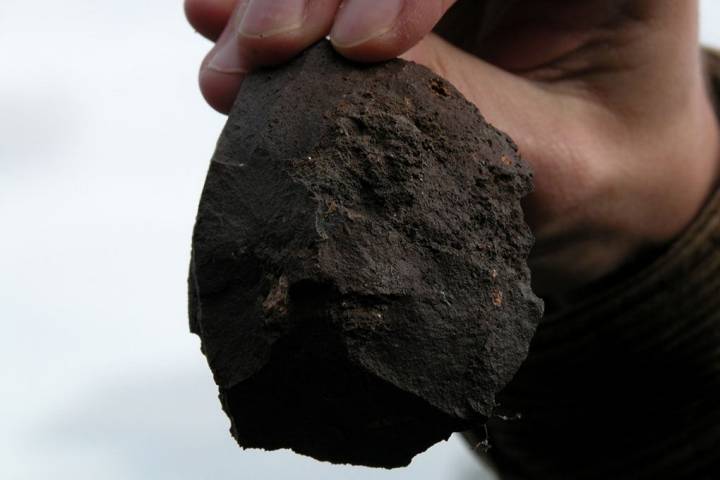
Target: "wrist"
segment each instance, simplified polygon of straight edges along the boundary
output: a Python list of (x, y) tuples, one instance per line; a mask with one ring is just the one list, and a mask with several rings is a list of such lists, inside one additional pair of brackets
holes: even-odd
[[(720, 127), (711, 94), (700, 77), (683, 109), (672, 113), (671, 120), (660, 128), (655, 127), (650, 133), (637, 135), (641, 140), (637, 145), (636, 150), (642, 159), (640, 169), (631, 180), (616, 179), (616, 185), (628, 191), (627, 202), (622, 209), (627, 213), (615, 218), (620, 218), (617, 239), (612, 245), (616, 245), (615, 267), (605, 270), (609, 274), (623, 268), (627, 264), (663, 251), (675, 242), (697, 218), (717, 188), (720, 177)], [(619, 176), (628, 175), (621, 170)]]
[[(617, 117), (603, 123), (613, 127), (596, 128), (596, 135), (603, 135), (602, 148), (595, 151), (588, 164), (604, 174), (596, 176), (592, 188), (594, 201), (585, 203), (571, 222), (561, 220), (568, 216), (557, 216), (560, 235), (546, 235), (548, 229), (538, 229), (538, 241), (530, 260), (533, 273), (533, 287), (543, 296), (575, 296), (591, 290), (598, 284), (625, 278), (657, 257), (686, 230), (706, 204), (720, 178), (720, 129), (709, 89), (705, 88), (703, 77), (698, 73), (697, 78), (682, 89), (689, 93), (673, 107), (667, 105), (664, 111), (672, 114), (621, 119)], [(718, 60), (714, 85), (720, 88), (720, 58)]]

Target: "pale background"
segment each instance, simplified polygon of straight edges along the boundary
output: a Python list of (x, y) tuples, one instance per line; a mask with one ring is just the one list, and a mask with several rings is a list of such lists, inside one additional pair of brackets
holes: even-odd
[[(439, 445), (417, 458), (408, 469), (388, 471), (333, 466), (288, 453), (241, 452), (227, 433), (228, 422), (221, 412), (209, 371), (199, 349), (198, 339), (187, 332), (185, 282), (193, 220), (208, 161), (224, 119), (204, 104), (196, 88), (196, 66), (209, 46), (185, 24), (180, 0), (0, 0), (0, 347), (0, 478), (7, 480), (45, 479), (80, 480), (312, 479), (417, 480), (487, 478), (459, 438)], [(703, 40), (720, 46), (720, 0), (703, 1)]]

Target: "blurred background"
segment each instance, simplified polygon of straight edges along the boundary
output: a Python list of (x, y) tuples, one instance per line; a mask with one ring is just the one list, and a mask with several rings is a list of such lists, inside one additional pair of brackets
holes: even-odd
[[(417, 457), (408, 469), (389, 471), (333, 466), (287, 452), (264, 453), (240, 450), (228, 434), (228, 421), (221, 411), (216, 391), (196, 337), (188, 333), (186, 315), (186, 278), (192, 225), (207, 166), (224, 119), (205, 105), (196, 86), (196, 68), (210, 44), (192, 31), (183, 18), (181, 0), (1, 0), (0, 9), (0, 297), (0, 479), (116, 480), (263, 479), (463, 480), (491, 478), (460, 439), (454, 438)], [(720, 46), (720, 1), (702, 1), (703, 42)]]

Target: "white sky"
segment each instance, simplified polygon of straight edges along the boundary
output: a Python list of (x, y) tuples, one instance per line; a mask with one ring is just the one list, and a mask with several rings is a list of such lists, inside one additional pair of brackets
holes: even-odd
[[(393, 479), (466, 479), (480, 474), (474, 459), (458, 439), (435, 447), (407, 469), (392, 472), (330, 466), (289, 453), (242, 452), (231, 441), (198, 340), (187, 332), (185, 282), (192, 223), (209, 158), (225, 119), (205, 106), (196, 88), (196, 67), (209, 45), (185, 25), (180, 0), (1, 0), (0, 5), (0, 222), (0, 320), (4, 328), (0, 340), (0, 475), (1, 479), (111, 480), (282, 479)], [(720, 3), (716, 0), (703, 1), (703, 38), (720, 46)]]

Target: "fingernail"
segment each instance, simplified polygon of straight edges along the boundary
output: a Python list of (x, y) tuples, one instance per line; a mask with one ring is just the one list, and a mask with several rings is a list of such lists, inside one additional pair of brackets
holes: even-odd
[(237, 74), (240, 73), (248, 73), (242, 64), (242, 58), (240, 54), (238, 39), (236, 35), (231, 35), (222, 43), (218, 44), (212, 58), (208, 64), (207, 68), (223, 73)]
[(345, 0), (338, 12), (335, 23), (330, 35), (332, 41), (336, 46), (348, 48), (361, 44), (385, 34), (392, 29), (404, 5), (404, 0)]
[(251, 0), (241, 21), (239, 31), (241, 35), (262, 38), (296, 30), (301, 27), (304, 21), (306, 12), (306, 0)]

